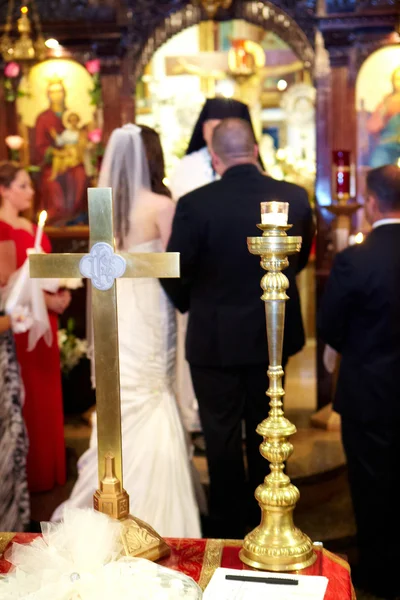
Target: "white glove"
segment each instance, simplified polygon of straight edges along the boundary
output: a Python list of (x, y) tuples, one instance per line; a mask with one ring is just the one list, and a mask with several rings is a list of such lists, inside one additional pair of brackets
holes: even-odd
[(24, 306), (16, 306), (9, 315), (11, 322), (11, 326), (13, 333), (19, 334), (20, 333), (24, 333), (32, 327), (33, 323), (33, 319), (30, 311), (28, 307)]

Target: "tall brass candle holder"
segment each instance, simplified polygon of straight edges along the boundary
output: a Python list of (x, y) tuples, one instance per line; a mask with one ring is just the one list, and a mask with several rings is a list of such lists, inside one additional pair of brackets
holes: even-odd
[[(265, 303), (269, 356), (270, 364), (268, 370), (269, 388), (266, 393), (270, 398), (270, 415), (257, 427), (257, 431), (263, 438), (260, 448), (261, 455), (270, 462), (270, 473), (254, 492), (261, 509), (262, 515), (261, 524), (246, 536), (239, 556), (245, 564), (258, 569), (276, 571), (290, 571), (303, 569), (315, 562), (316, 557), (311, 540), (293, 524), (293, 511), (300, 496), (299, 491), (284, 472), (284, 463), (292, 455), (293, 447), (288, 438), (296, 432), (296, 427), (284, 416), (282, 399), (285, 393), (282, 384), (283, 371), (282, 360), (285, 308), (285, 303), (288, 299), (286, 292), (289, 286), (289, 280), (281, 271), (289, 266), (288, 256), (299, 252), (301, 245), (301, 237), (287, 236), (286, 231), (292, 226), (283, 224), (282, 215), (274, 214), (262, 215), (263, 224), (257, 226), (263, 231), (262, 236), (247, 238), (248, 248), (251, 253), (261, 257), (261, 265), (267, 272), (260, 281), (263, 292), (262, 299)], [(287, 203), (269, 202), (262, 205), (286, 205), (286, 215), (288, 207)]]

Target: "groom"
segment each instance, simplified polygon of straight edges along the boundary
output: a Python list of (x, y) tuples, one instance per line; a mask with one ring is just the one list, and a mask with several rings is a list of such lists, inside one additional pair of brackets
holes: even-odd
[[(260, 521), (260, 510), (253, 496), (255, 488), (262, 482), (268, 471), (268, 465), (259, 453), (260, 437), (254, 430), (267, 415), (268, 407), (266, 396), (268, 357), (264, 305), (261, 299), (260, 279), (264, 273), (257, 258), (248, 252), (246, 237), (257, 234), (256, 224), (260, 222), (260, 203), (269, 200), (289, 201), (289, 223), (294, 224), (290, 234), (303, 236), (302, 251), (294, 257), (286, 271), (290, 284), (286, 313), (283, 364), (304, 346), (304, 334), (296, 276), (307, 264), (314, 231), (313, 216), (305, 190), (295, 185), (270, 178), (261, 171), (257, 161), (258, 152), (251, 126), (244, 120), (233, 118), (224, 120), (215, 128), (212, 140), (213, 167), (222, 178), (182, 197), (178, 203), (167, 251), (181, 253), (181, 279), (162, 280), (162, 285), (180, 312), (190, 311), (186, 342), (186, 356), (189, 363), (205, 438), (210, 481), (210, 531), (205, 535), (222, 538), (243, 538), (245, 525), (257, 526)], [(246, 449), (250, 490), (246, 496), (242, 440), (242, 419), (246, 428)]]

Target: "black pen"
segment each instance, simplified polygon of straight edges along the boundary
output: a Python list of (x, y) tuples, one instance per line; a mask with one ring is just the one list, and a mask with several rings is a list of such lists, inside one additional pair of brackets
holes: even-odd
[(225, 576), (226, 580), (238, 581), (247, 582), (253, 582), (273, 584), (284, 585), (298, 585), (299, 581), (295, 579), (290, 579), (274, 577), (263, 577), (239, 575), (229, 575), (229, 574)]

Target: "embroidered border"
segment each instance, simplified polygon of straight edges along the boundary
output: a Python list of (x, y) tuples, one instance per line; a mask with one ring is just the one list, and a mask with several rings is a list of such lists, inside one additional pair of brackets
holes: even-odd
[(204, 591), (210, 580), (216, 568), (220, 566), (221, 562), (222, 554), (225, 544), (225, 540), (210, 539), (206, 541), (206, 546), (204, 554), (203, 564), (200, 576), (198, 583), (202, 590)]
[(344, 568), (350, 573), (350, 566), (348, 562), (344, 559), (323, 548), (323, 554), (333, 562), (337, 564), (338, 564)]

